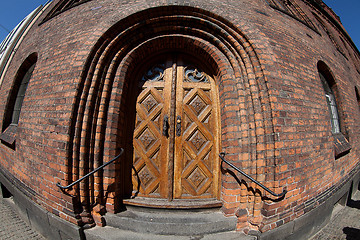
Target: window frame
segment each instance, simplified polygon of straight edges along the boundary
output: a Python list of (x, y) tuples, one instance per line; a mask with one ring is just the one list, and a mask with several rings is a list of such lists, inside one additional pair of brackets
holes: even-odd
[(37, 58), (37, 54), (33, 53), (22, 63), (16, 74), (9, 94), (8, 99), (5, 110), (4, 115), (2, 126), (2, 131), (0, 135), (0, 139), (3, 144), (15, 150), (15, 146), (18, 124), (19, 123), (21, 110), (26, 93), (27, 88), (29, 83), (31, 79), (36, 66)]
[(357, 102), (359, 112), (360, 114), (360, 96), (359, 89), (356, 85), (355, 87), (355, 91)]
[(336, 102), (336, 98), (334, 93), (328, 82), (325, 77), (320, 71), (319, 74), (325, 92), (325, 96), (327, 101), (328, 109), (330, 114), (331, 130), (333, 134), (336, 134), (341, 132), (341, 125), (340, 120), (338, 107)]
[(68, 10), (74, 7), (76, 7), (87, 2), (92, 1), (90, 0), (77, 0), (73, 1), (61, 0), (63, 1), (59, 1), (51, 10), (42, 21), (40, 24), (40, 25)]
[(318, 33), (318, 31), (315, 26), (314, 24), (307, 15), (297, 3), (296, 4), (294, 0), (266, 0), (270, 7), (279, 11), (295, 19), (311, 29), (317, 33)]
[(339, 158), (349, 153), (352, 147), (345, 133), (345, 129), (344, 127), (345, 123), (343, 121), (340, 103), (339, 98), (339, 92), (336, 85), (335, 79), (332, 73), (325, 63), (319, 60), (318, 65), (318, 74), (323, 88), (324, 94), (328, 108), (331, 127), (331, 132), (333, 136), (334, 140), (334, 149), (335, 159)]

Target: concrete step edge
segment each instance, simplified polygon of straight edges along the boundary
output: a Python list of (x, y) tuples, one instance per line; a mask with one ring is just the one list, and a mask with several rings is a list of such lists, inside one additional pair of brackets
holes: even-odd
[(221, 239), (232, 240), (256, 240), (255, 236), (249, 236), (244, 234), (244, 233), (232, 231), (220, 233), (201, 235), (183, 236), (167, 235), (151, 234), (143, 233), (128, 231), (107, 226), (105, 227), (97, 227), (85, 230), (85, 235), (87, 240), (172, 240), (176, 238), (176, 240), (191, 240), (195, 239), (200, 240), (217, 240)]

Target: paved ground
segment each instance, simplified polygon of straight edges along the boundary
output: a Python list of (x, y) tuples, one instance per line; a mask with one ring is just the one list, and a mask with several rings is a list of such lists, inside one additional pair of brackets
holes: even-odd
[(337, 213), (333, 214), (331, 221), (319, 232), (315, 236), (310, 239), (313, 240), (360, 240), (360, 191), (357, 191), (354, 195), (352, 200), (348, 202), (348, 206), (339, 208)]
[[(353, 198), (346, 207), (337, 207), (329, 224), (313, 237), (310, 240), (360, 240), (360, 191), (357, 191)], [(39, 240), (46, 240), (42, 236), (32, 229), (26, 222), (21, 219), (13, 209), (7, 200), (3, 200), (0, 195), (0, 240)]]
[(23, 221), (13, 209), (9, 203), (9, 200), (4, 200), (0, 195), (0, 240), (46, 240), (42, 236), (35, 231), (31, 229), (31, 227), (24, 221)]

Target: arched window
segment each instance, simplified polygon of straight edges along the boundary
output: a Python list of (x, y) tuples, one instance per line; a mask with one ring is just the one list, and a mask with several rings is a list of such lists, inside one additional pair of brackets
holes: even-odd
[(336, 89), (336, 84), (332, 74), (330, 70), (325, 63), (320, 61), (318, 64), (319, 77), (322, 83), (323, 88), (326, 99), (329, 112), (329, 117), (331, 124), (331, 131), (334, 138), (335, 158), (341, 157), (349, 152), (351, 148), (351, 146), (348, 140), (342, 132), (344, 128), (343, 128), (342, 124), (340, 111), (339, 111), (337, 95), (339, 94), (337, 87)]
[(2, 133), (0, 137), (3, 143), (13, 148), (15, 147), (15, 143), (17, 128), (19, 120), (21, 110), (27, 87), (30, 80), (36, 64), (38, 54), (34, 53), (27, 58), (20, 67), (16, 75), (14, 83), (9, 95), (9, 98), (6, 107), (3, 122), (2, 129)]
[(332, 125), (332, 133), (339, 133), (341, 132), (340, 127), (340, 122), (339, 118), (338, 109), (336, 102), (335, 96), (333, 91), (330, 86), (323, 73), (319, 72), (319, 75), (324, 89), (328, 107), (329, 108), (331, 127)]
[(359, 110), (360, 112), (360, 98), (359, 91), (357, 87), (355, 87), (355, 91), (358, 105)]
[(300, 7), (300, 6), (295, 3), (295, 1), (291, 0), (267, 0), (269, 4), (272, 8), (276, 9), (296, 19), (312, 29), (316, 31), (316, 29), (312, 22), (305, 13)]
[(66, 0), (62, 0), (57, 3), (49, 13), (43, 20), (42, 23), (43, 23), (56, 16), (68, 10), (81, 4), (92, 0), (70, 0), (72, 1)]

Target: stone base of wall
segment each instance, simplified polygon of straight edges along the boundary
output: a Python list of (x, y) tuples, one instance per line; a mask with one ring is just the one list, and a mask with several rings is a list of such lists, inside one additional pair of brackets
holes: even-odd
[(334, 186), (329, 190), (317, 197), (317, 199), (313, 199), (306, 204), (317, 205), (313, 202), (319, 202), (318, 206), (314, 207), (308, 212), (302, 216), (273, 230), (261, 234), (257, 232), (250, 232), (249, 234), (257, 236), (259, 240), (299, 240), (308, 239), (315, 234), (330, 221), (331, 216), (335, 205), (337, 204), (346, 205), (350, 194), (355, 193), (358, 188), (359, 190), (360, 174), (359, 164), (348, 176), (348, 178), (341, 182), (338, 186)]
[[(328, 223), (335, 205), (340, 204), (345, 205), (349, 195), (359, 189), (360, 175), (360, 170), (357, 168), (350, 173), (348, 178), (326, 195), (322, 194), (322, 198), (317, 200), (322, 203), (304, 215), (297, 219), (281, 226), (273, 230), (261, 234), (257, 232), (251, 232), (248, 234), (257, 236), (258, 239), (265, 240), (307, 239), (318, 231)], [(24, 186), (16, 186), (16, 183), (10, 179), (0, 169), (0, 181), (1, 193), (5, 193), (3, 197), (8, 197), (11, 195), (15, 203), (20, 216), (31, 226), (45, 237), (49, 239), (59, 240), (66, 239), (85, 239), (83, 229), (60, 218), (48, 212), (32, 201), (25, 192), (20, 190)]]
[(5, 198), (11, 196), (15, 204), (15, 210), (19, 213), (20, 217), (28, 223), (33, 229), (37, 231), (46, 238), (55, 240), (72, 239), (76, 240), (81, 239), (85, 239), (84, 237), (83, 230), (79, 227), (64, 220), (45, 210), (29, 198), (23, 186), (17, 186), (15, 181), (7, 176), (0, 170), (0, 188), (1, 193), (0, 196)]

